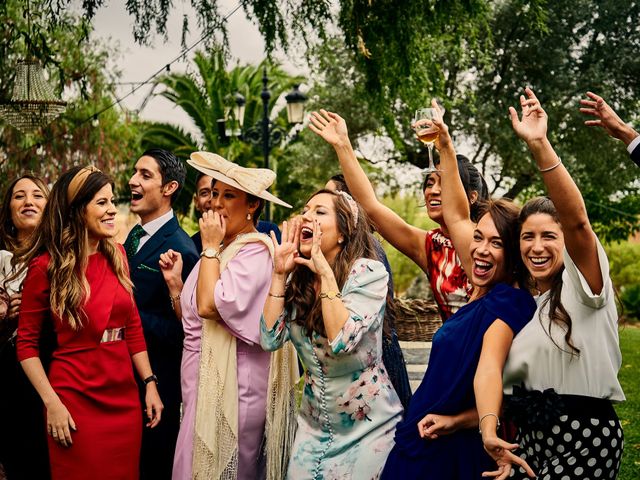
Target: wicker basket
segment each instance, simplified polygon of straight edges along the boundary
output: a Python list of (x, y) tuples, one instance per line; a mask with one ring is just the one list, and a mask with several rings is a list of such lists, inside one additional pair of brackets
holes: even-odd
[(437, 307), (434, 301), (430, 301), (419, 299), (409, 299), (396, 297), (394, 300), (396, 315), (395, 324), (398, 337), (400, 341), (430, 341), (435, 333), (442, 324), (442, 321)]

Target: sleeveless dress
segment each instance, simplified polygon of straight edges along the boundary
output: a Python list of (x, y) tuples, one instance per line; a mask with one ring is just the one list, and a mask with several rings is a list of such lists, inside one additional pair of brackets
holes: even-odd
[(427, 275), (435, 301), (438, 306), (443, 322), (453, 315), (459, 308), (465, 305), (468, 301), (473, 289), (464, 271), (450, 239), (438, 228), (427, 232), (425, 246), (428, 268)]
[(476, 407), (473, 382), (481, 351), (484, 334), (496, 319), (502, 319), (517, 334), (529, 321), (537, 305), (528, 292), (499, 283), (485, 296), (462, 307), (442, 326), (434, 336), (429, 364), (421, 385), (414, 394), (404, 420), (397, 427), (394, 447), (388, 458), (382, 477), (388, 479), (400, 479), (466, 480), (480, 478), (482, 472), (494, 469), (495, 464), (485, 452), (477, 428), (461, 430), (434, 440), (421, 439), (416, 424), (428, 413), (451, 415)]

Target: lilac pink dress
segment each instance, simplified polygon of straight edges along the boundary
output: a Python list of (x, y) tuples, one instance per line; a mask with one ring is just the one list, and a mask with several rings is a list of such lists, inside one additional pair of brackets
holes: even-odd
[[(238, 388), (238, 428), (239, 448), (238, 479), (257, 479), (264, 478), (261, 447), (264, 432), (270, 353), (260, 348), (260, 319), (264, 303), (270, 286), (273, 264), (269, 251), (262, 242), (246, 243), (228, 264), (214, 288), (215, 305), (227, 329), (236, 337)], [(204, 320), (197, 314), (196, 287), (201, 262), (198, 262), (185, 282), (181, 296), (182, 319), (185, 336), (181, 373), (183, 408), (183, 416), (177, 443), (173, 469), (173, 480), (190, 480), (192, 475), (193, 440), (195, 431), (195, 419), (202, 324)]]

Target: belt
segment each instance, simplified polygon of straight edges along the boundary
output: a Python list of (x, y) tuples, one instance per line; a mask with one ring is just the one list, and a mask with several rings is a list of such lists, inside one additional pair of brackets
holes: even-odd
[(101, 343), (117, 341), (124, 340), (125, 336), (125, 327), (120, 327), (118, 328), (106, 329), (103, 333), (101, 339)]

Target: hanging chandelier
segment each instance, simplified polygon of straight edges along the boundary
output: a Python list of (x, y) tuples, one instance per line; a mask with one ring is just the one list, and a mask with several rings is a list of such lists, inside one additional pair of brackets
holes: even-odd
[(10, 101), (0, 104), (0, 116), (8, 123), (25, 133), (30, 133), (48, 124), (66, 110), (66, 102), (56, 99), (50, 85), (45, 81), (43, 68), (38, 61), (32, 60), (19, 61), (16, 67), (16, 76), (12, 96)]

